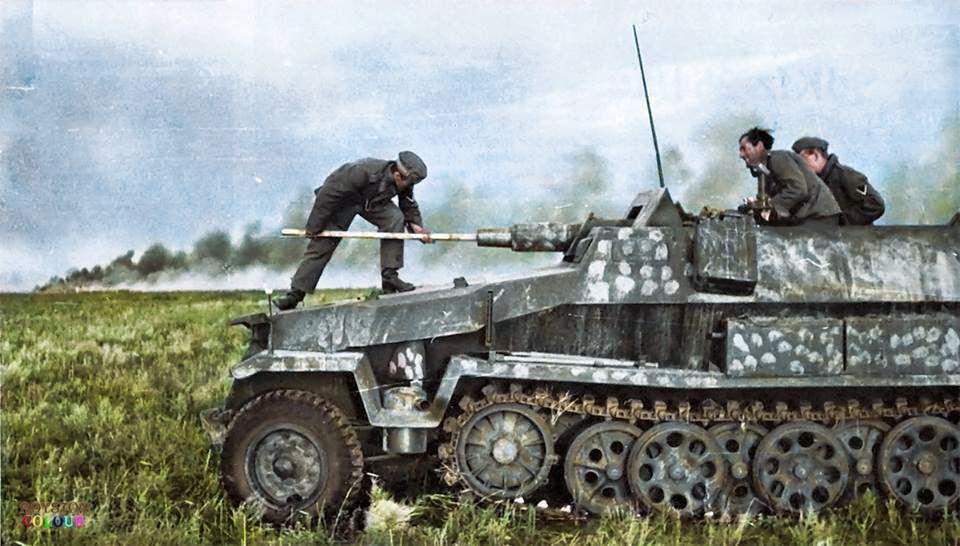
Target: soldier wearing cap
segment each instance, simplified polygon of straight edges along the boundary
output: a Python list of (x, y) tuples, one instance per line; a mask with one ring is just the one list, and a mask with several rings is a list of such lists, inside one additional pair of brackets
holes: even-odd
[(828, 186), (842, 210), (841, 225), (869, 225), (882, 216), (885, 210), (884, 202), (878, 191), (869, 183), (866, 176), (852, 168), (839, 163), (836, 155), (827, 153), (828, 142), (818, 137), (804, 137), (797, 140), (792, 147), (795, 152), (801, 155), (810, 167)]
[[(765, 192), (769, 197), (771, 209), (760, 211), (759, 221), (775, 225), (813, 225), (836, 226), (839, 222), (840, 209), (835, 199), (822, 180), (813, 172), (800, 155), (786, 150), (771, 150), (774, 139), (768, 130), (755, 127), (741, 135), (739, 142), (740, 157), (755, 177), (765, 176)], [(747, 206), (755, 205), (754, 199), (747, 199)]]
[[(406, 226), (415, 233), (430, 235), (428, 230), (423, 227), (421, 214), (413, 193), (413, 186), (427, 177), (427, 169), (422, 159), (413, 152), (403, 151), (396, 160), (362, 159), (342, 165), (327, 177), (322, 186), (315, 190), (316, 198), (306, 226), (308, 236), (324, 230), (347, 230), (355, 216), (359, 215), (379, 228), (380, 232), (402, 232)], [(314, 238), (309, 242), (302, 261), (292, 279), (290, 291), (275, 302), (280, 310), (293, 309), (309, 293), (314, 290), (324, 269), (341, 240), (336, 238)], [(382, 288), (387, 293), (412, 291), (415, 287), (399, 278), (398, 271), (403, 265), (403, 240), (382, 240), (380, 250)], [(392, 201), (396, 195), (399, 206)]]

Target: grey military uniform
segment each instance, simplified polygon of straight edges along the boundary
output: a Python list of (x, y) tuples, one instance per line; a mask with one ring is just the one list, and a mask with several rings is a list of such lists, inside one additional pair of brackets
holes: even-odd
[(827, 161), (820, 174), (842, 209), (842, 223), (846, 225), (869, 225), (882, 216), (885, 210), (884, 200), (879, 193), (869, 182), (865, 175), (854, 169), (838, 162), (836, 155), (830, 154)]
[(786, 225), (795, 225), (814, 220), (836, 218), (841, 212), (836, 200), (825, 184), (810, 168), (799, 154), (785, 150), (772, 150), (769, 154), (765, 164), (770, 173), (767, 177), (766, 190), (775, 214), (775, 219), (770, 223)]
[[(402, 232), (407, 223), (422, 225), (422, 217), (411, 187), (399, 192), (392, 176), (392, 169), (397, 162), (368, 158), (342, 165), (327, 177), (322, 186), (315, 190), (316, 198), (306, 226), (307, 233), (314, 233), (325, 230), (347, 230), (355, 217), (359, 215), (379, 228), (380, 232)], [(291, 288), (307, 293), (314, 290), (324, 269), (341, 240), (334, 238), (310, 239), (303, 259), (292, 279)], [(403, 240), (382, 240), (380, 250), (381, 269), (397, 269), (403, 266)], [(399, 206), (393, 202), (394, 196), (398, 197)]]

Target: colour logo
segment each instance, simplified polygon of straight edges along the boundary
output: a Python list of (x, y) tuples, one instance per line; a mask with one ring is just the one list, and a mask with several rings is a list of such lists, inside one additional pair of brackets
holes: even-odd
[(86, 525), (85, 517), (82, 515), (76, 515), (70, 514), (64, 515), (58, 514), (54, 515), (48, 514), (35, 514), (31, 516), (27, 515), (22, 517), (22, 523), (25, 528), (80, 528)]
[(84, 514), (89, 514), (91, 510), (89, 503), (83, 502), (20, 502), (20, 509), (21, 523), (25, 528), (48, 529), (71, 528), (81, 528), (89, 525)]

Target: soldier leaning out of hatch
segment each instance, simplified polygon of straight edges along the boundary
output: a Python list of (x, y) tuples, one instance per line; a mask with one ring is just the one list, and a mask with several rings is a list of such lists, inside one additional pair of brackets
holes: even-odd
[[(355, 216), (359, 215), (379, 228), (380, 232), (403, 232), (406, 226), (415, 233), (429, 235), (429, 230), (423, 227), (421, 214), (413, 193), (413, 186), (427, 177), (427, 169), (422, 159), (413, 152), (403, 151), (395, 161), (366, 158), (342, 165), (327, 177), (322, 186), (315, 190), (316, 198), (306, 226), (308, 238), (324, 230), (347, 231)], [(306, 293), (313, 292), (325, 267), (339, 243), (340, 238), (311, 238), (302, 261), (292, 279), (290, 291), (275, 302), (280, 310), (294, 309), (304, 298)], [(415, 287), (399, 278), (398, 271), (403, 265), (404, 240), (382, 240), (380, 250), (382, 288), (387, 293), (412, 291)], [(399, 206), (392, 201), (396, 195)], [(428, 237), (424, 242), (432, 242)]]
[(818, 137), (803, 137), (794, 142), (792, 150), (801, 155), (810, 167), (826, 184), (831, 191), (842, 211), (841, 225), (869, 225), (883, 215), (885, 208), (884, 201), (877, 190), (870, 184), (865, 175), (849, 167), (839, 163), (836, 155), (827, 153), (828, 142)]
[[(834, 197), (823, 181), (814, 173), (800, 155), (788, 150), (772, 150), (774, 139), (768, 130), (754, 127), (742, 135), (739, 140), (739, 154), (754, 177), (765, 177), (764, 193), (769, 197), (769, 208), (759, 209), (758, 222), (775, 225), (839, 226), (840, 209)], [(747, 198), (745, 202), (748, 208), (757, 209), (759, 204), (755, 198)]]

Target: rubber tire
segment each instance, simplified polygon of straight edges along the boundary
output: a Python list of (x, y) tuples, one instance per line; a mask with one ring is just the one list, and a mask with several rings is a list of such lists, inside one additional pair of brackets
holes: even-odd
[[(221, 457), (221, 483), (231, 501), (236, 505), (243, 503), (253, 504), (263, 509), (263, 520), (279, 524), (287, 523), (298, 512), (305, 512), (311, 516), (334, 517), (341, 513), (346, 514), (345, 506), (360, 488), (363, 474), (363, 460), (360, 442), (343, 413), (332, 403), (311, 393), (295, 390), (277, 390), (260, 395), (249, 402), (236, 413), (227, 430)], [(312, 440), (324, 451), (328, 472), (323, 487), (297, 504), (274, 505), (258, 493), (247, 477), (245, 456), (250, 442), (272, 429), (282, 429), (285, 424), (293, 424), (310, 435)]]

